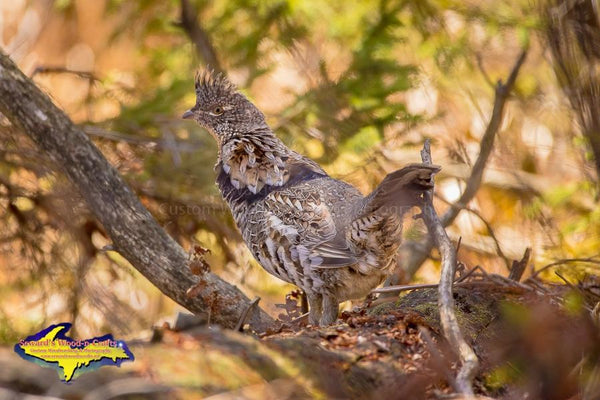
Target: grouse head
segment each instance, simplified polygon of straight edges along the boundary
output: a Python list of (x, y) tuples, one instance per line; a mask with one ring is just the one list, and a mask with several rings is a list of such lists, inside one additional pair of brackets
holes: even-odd
[(181, 118), (195, 120), (203, 127), (210, 131), (220, 145), (234, 137), (260, 131), (268, 128), (263, 114), (242, 94), (238, 92), (235, 86), (221, 73), (217, 74), (210, 70), (206, 70), (197, 74), (195, 80), (196, 102), (195, 106), (185, 112)]

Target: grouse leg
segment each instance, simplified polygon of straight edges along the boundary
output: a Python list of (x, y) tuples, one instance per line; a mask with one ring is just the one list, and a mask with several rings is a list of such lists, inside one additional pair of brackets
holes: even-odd
[(318, 326), (322, 315), (322, 304), (323, 300), (322, 295), (318, 294), (307, 294), (307, 298), (309, 306), (309, 323), (314, 326)]
[(339, 308), (339, 303), (336, 297), (330, 294), (328, 295), (323, 295), (323, 303), (322, 305), (323, 309), (323, 313), (320, 322), (320, 326), (325, 326), (329, 325), (333, 323), (337, 320), (338, 316)]

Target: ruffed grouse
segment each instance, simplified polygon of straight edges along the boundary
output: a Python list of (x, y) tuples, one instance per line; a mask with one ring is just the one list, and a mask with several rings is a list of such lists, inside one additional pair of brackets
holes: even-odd
[(265, 121), (264, 115), (224, 77), (210, 72), (197, 74), (195, 85), (197, 100), (195, 106), (183, 114), (183, 119), (193, 119), (212, 133), (220, 148), (216, 168), (218, 186), (231, 211), (245, 242), (256, 259), (268, 272), (303, 289), (307, 296), (310, 308), (309, 319), (310, 324), (329, 325), (337, 319), (339, 302), (364, 297), (391, 273), (401, 238), (403, 213), (421, 201), (423, 191), (432, 188), (432, 176), (440, 169), (435, 165), (413, 164), (389, 174), (373, 192), (365, 197), (354, 187), (347, 183), (331, 178), (316, 162), (293, 151), (276, 137)]

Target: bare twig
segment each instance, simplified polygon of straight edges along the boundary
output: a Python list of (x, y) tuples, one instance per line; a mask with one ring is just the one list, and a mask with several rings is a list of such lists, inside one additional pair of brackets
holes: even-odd
[(555, 271), (555, 275), (556, 275), (568, 286), (572, 289), (575, 290), (579, 291), (576, 287), (565, 278), (562, 274), (557, 271)]
[[(476, 355), (464, 339), (455, 314), (455, 304), (453, 296), (453, 283), (456, 265), (456, 251), (445, 230), (433, 206), (432, 197), (432, 192), (425, 192), (422, 210), (423, 218), (428, 230), (439, 250), (442, 260), (442, 269), (438, 293), (438, 305), (440, 309), (440, 319), (444, 334), (452, 349), (458, 354), (461, 364), (459, 372), (456, 378), (456, 387), (459, 392), (468, 397), (474, 395), (471, 382), (477, 371), (479, 363)], [(429, 140), (426, 141), (420, 155), (424, 163), (432, 163)]]
[(490, 121), (482, 138), (480, 148), (480, 152), (476, 160), (464, 191), (459, 199), (456, 203), (457, 207), (452, 207), (442, 216), (441, 220), (446, 227), (453, 222), (462, 207), (468, 204), (475, 195), (481, 184), (484, 170), (492, 150), (495, 138), (502, 121), (504, 107), (507, 99), (514, 86), (516, 79), (522, 65), (526, 59), (527, 51), (523, 50), (516, 62), (505, 84), (500, 81), (496, 84), (494, 105)]
[(201, 26), (197, 19), (197, 12), (189, 0), (181, 0), (181, 12), (180, 21), (174, 24), (183, 29), (194, 45), (198, 55), (205, 63), (207, 67), (211, 68), (216, 72), (222, 72), (224, 71), (219, 61), (215, 50), (206, 31)]
[(437, 288), (440, 285), (436, 284), (410, 284), (406, 285), (397, 285), (384, 287), (375, 289), (370, 292), (374, 294), (389, 293), (398, 293), (403, 291), (423, 289)]
[(584, 300), (584, 306), (589, 312), (593, 312), (594, 307), (596, 304), (598, 297), (597, 295), (582, 288), (580, 281), (577, 285), (575, 285), (569, 282), (562, 274), (555, 270), (555, 274), (568, 286), (574, 291), (580, 294)]
[(243, 331), (244, 326), (249, 314), (258, 304), (260, 300), (260, 297), (256, 297), (247, 307), (242, 313), (239, 320), (234, 329), (236, 331), (244, 332)]
[(57, 66), (37, 66), (31, 74), (31, 78), (35, 77), (38, 74), (62, 74), (60, 73), (75, 75), (83, 79), (91, 81), (100, 81), (100, 78), (99, 78), (91, 72), (85, 71), (72, 70), (65, 67)]
[(480, 267), (482, 266), (477, 265), (474, 267), (462, 276), (456, 279), (455, 282), (454, 281), (455, 286), (459, 283), (464, 281), (468, 278), (475, 273), (475, 271), (479, 270), (483, 275), (487, 275), (487, 272)]
[(478, 67), (487, 84), (492, 88), (496, 87), (495, 86), (492, 79), (490, 77), (486, 70), (484, 64), (483, 66), (483, 61), (482, 57), (480, 53), (476, 53), (475, 55)]
[(80, 127), (87, 135), (101, 138), (113, 141), (130, 143), (136, 145), (145, 145), (156, 146), (156, 148), (176, 151), (181, 152), (192, 152), (196, 151), (201, 147), (201, 143), (199, 141), (181, 140), (173, 138), (172, 140), (160, 139), (123, 134), (115, 131), (108, 130), (92, 125), (85, 125)]
[[(502, 286), (514, 286), (529, 289), (527, 286), (518, 282), (512, 282), (508, 279), (496, 274), (489, 274), (478, 265), (470, 270), (463, 276), (455, 280), (453, 284), (454, 287), (472, 287), (478, 284), (486, 282), (482, 280), (471, 281), (465, 282), (466, 279), (474, 275), (475, 271), (479, 270), (481, 272), (475, 277), (483, 278), (487, 280), (498, 284), (499, 281)], [(395, 294), (405, 291), (427, 289), (439, 288), (439, 284), (408, 284), (406, 285), (397, 285), (378, 288), (371, 291), (372, 294), (390, 293)]]
[(593, 264), (600, 265), (600, 259), (592, 258), (569, 258), (565, 259), (561, 259), (546, 265), (533, 273), (529, 280), (536, 278), (540, 273), (549, 269), (555, 266), (566, 264), (575, 263), (588, 263)]
[[(492, 150), (495, 138), (502, 121), (504, 107), (509, 95), (513, 88), (520, 69), (526, 58), (527, 50), (523, 50), (520, 54), (506, 82), (498, 81), (495, 90), (495, 96), (494, 105), (491, 118), (481, 141), (480, 151), (466, 184), (465, 189), (461, 196), (453, 206), (449, 208), (441, 218), (442, 227), (448, 227), (473, 198), (477, 192), (481, 184), (484, 170)], [(406, 265), (405, 268), (409, 275), (414, 274), (428, 257), (433, 247), (433, 241), (429, 237), (423, 246), (419, 246), (422, 251), (413, 255)]]
[(305, 312), (307, 313), (304, 313), (298, 317), (295, 318), (290, 321), (292, 325), (302, 322), (308, 322), (308, 320), (309, 312)]

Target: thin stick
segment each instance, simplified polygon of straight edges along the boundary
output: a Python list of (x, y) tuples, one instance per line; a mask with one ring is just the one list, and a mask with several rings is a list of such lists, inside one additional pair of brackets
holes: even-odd
[[(404, 291), (439, 288), (439, 284), (408, 284), (406, 285), (399, 285), (389, 286), (375, 289), (369, 292), (373, 294), (392, 293), (399, 293)], [(527, 286), (518, 282), (512, 282), (512, 281), (497, 275), (484, 273), (486, 271), (480, 270), (483, 272), (482, 276), (490, 281), (498, 283), (494, 278), (506, 279), (500, 283), (504, 286), (516, 286), (529, 289)], [(477, 269), (481, 269), (481, 267), (477, 266), (460, 278), (454, 281), (453, 286), (456, 287), (471, 287), (481, 281), (473, 281), (465, 282), (465, 279), (472, 275)]]
[(261, 298), (260, 297), (256, 297), (247, 307), (242, 313), (239, 320), (234, 329), (234, 331), (244, 332), (243, 331), (244, 325), (247, 319), (250, 312), (253, 308), (257, 306)]
[(375, 294), (388, 293), (397, 293), (403, 291), (420, 289), (437, 288), (439, 284), (415, 284), (413, 285), (397, 285), (384, 287), (372, 290), (371, 293)]
[(308, 321), (309, 312), (305, 312), (307, 313), (304, 313), (298, 317), (295, 317), (297, 318), (291, 320), (292, 325), (293, 324), (298, 323), (302, 321)]
[[(438, 292), (438, 305), (440, 309), (440, 319), (444, 334), (452, 349), (458, 354), (461, 364), (456, 380), (456, 389), (466, 397), (473, 397), (474, 393), (471, 383), (478, 369), (479, 362), (474, 352), (464, 339), (455, 314), (455, 305), (453, 295), (453, 283), (456, 265), (456, 251), (444, 228), (433, 206), (433, 196), (431, 191), (424, 193), (424, 203), (422, 209), (423, 218), (429, 232), (437, 246), (441, 255), (442, 270)], [(430, 141), (426, 140), (421, 153), (421, 157), (424, 163), (432, 163), (430, 148)]]
[(100, 79), (90, 71), (84, 71), (72, 70), (65, 67), (57, 66), (37, 66), (31, 75), (31, 79), (38, 74), (55, 74), (62, 73), (75, 75), (83, 79), (91, 81), (100, 81)]
[(477, 265), (474, 267), (469, 271), (465, 274), (459, 278), (455, 280), (454, 284), (455, 286), (459, 283), (465, 280), (470, 276), (476, 271), (478, 270), (481, 271), (482, 274), (487, 277), (488, 273), (484, 270), (478, 265)]
[(571, 263), (589, 263), (596, 264), (600, 265), (600, 260), (593, 258), (570, 258), (566, 259), (562, 259), (546, 265), (533, 273), (528, 279), (529, 280), (536, 278), (540, 273), (552, 267), (559, 265)]

